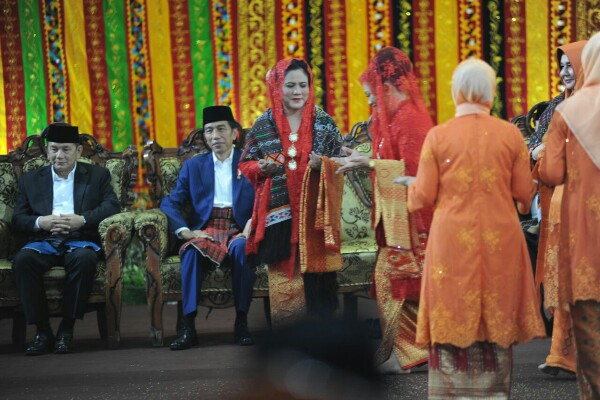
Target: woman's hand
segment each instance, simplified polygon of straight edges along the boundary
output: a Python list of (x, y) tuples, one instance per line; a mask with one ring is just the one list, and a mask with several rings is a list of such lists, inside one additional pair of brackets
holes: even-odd
[(312, 170), (319, 170), (321, 169), (322, 159), (321, 161), (321, 156), (312, 151), (309, 155), (309, 164)]
[(268, 161), (264, 159), (262, 159), (258, 161), (258, 165), (261, 173), (265, 175), (269, 176), (276, 172), (277, 171), (277, 167), (276, 163), (271, 160)]
[(252, 219), (249, 219), (246, 224), (242, 232), (237, 236), (240, 237), (248, 238), (250, 234), (251, 228)]
[(357, 151), (357, 150), (346, 147), (342, 147), (343, 151), (346, 153), (347, 157), (341, 157), (333, 158), (334, 162), (335, 162), (341, 166), (336, 170), (336, 174), (343, 173), (347, 171), (352, 170), (358, 168), (368, 168), (369, 164), (370, 158)]
[(401, 184), (408, 187), (414, 182), (416, 178), (411, 176), (402, 176), (394, 179), (394, 183)]
[(541, 152), (542, 152), (545, 147), (545, 146), (544, 142), (533, 149), (531, 155), (533, 159), (534, 160), (538, 160), (539, 157)]

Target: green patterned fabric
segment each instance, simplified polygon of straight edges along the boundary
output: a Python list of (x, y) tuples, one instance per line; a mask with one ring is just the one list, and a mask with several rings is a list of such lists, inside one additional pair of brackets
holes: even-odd
[(11, 255), (14, 251), (14, 242), (12, 233), (10, 232), (11, 222), (4, 220), (0, 220), (0, 258), (6, 258)]
[(0, 163), (0, 220), (10, 222), (16, 201), (17, 191), (17, 182), (13, 167), (11, 163)]
[[(342, 200), (342, 239), (341, 250), (342, 254), (355, 253), (367, 253), (376, 252), (377, 247), (373, 230), (371, 228), (371, 209), (367, 207), (359, 197), (358, 190), (362, 192), (361, 194), (371, 200), (372, 186), (369, 170), (355, 170), (353, 176), (355, 177), (354, 182), (360, 189), (354, 186), (347, 175), (345, 178), (344, 190)], [(356, 150), (367, 155), (371, 155), (371, 146), (369, 142), (356, 147)]]
[[(120, 203), (122, 204), (122, 186), (125, 179), (124, 175), (126, 171), (126, 165), (124, 160), (116, 159), (111, 159), (106, 161), (106, 167), (109, 171), (111, 175), (111, 185)], [(122, 208), (122, 212), (127, 210)]]
[(25, 173), (32, 171), (38, 168), (50, 165), (50, 162), (45, 158), (40, 157), (36, 157), (29, 160), (24, 163), (22, 172)]
[(182, 162), (176, 157), (165, 157), (160, 159), (159, 164), (160, 169), (163, 180), (162, 183), (163, 198), (172, 192), (175, 187), (177, 180), (178, 175), (180, 170), (182, 166)]

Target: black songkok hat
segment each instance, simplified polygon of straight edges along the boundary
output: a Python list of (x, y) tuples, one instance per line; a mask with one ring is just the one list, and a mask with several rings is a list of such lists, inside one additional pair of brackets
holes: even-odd
[(46, 130), (46, 138), (47, 142), (64, 143), (71, 143), (80, 144), (79, 132), (77, 126), (72, 126), (65, 124), (50, 124)]
[(234, 118), (230, 107), (226, 106), (219, 105), (215, 106), (210, 106), (203, 109), (203, 126), (207, 125), (206, 124), (215, 122), (222, 121), (236, 122)]

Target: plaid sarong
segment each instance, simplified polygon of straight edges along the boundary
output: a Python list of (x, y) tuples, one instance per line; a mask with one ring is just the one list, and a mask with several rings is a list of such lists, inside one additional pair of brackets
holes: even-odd
[(211, 260), (215, 267), (220, 267), (227, 256), (229, 244), (240, 234), (240, 228), (233, 218), (232, 208), (213, 208), (210, 218), (206, 226), (203, 230), (215, 240), (213, 241), (203, 238), (194, 238), (186, 242), (180, 248), (179, 253), (180, 257), (189, 246), (192, 246), (204, 256)]

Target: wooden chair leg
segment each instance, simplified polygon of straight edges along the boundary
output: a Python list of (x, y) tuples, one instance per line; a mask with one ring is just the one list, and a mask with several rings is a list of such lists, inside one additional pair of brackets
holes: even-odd
[(265, 314), (267, 325), (270, 331), (272, 329), (271, 310), (270, 304), (270, 300), (269, 296), (267, 296), (263, 298), (263, 306)]
[(163, 346), (163, 334), (164, 336), (162, 317), (163, 305), (162, 294), (155, 290), (147, 290), (147, 301), (149, 309), (151, 321), (151, 330), (152, 344), (154, 347), (158, 347)]
[(345, 320), (353, 322), (357, 321), (358, 313), (358, 306), (357, 297), (352, 293), (343, 293), (343, 315)]
[(25, 349), (26, 339), (26, 321), (23, 313), (16, 311), (13, 315), (12, 338), (12, 342), (14, 346), (20, 350)]
[(106, 316), (106, 309), (104, 305), (102, 304), (97, 308), (96, 313), (97, 320), (99, 333), (101, 339), (106, 340), (108, 337), (107, 321)]

